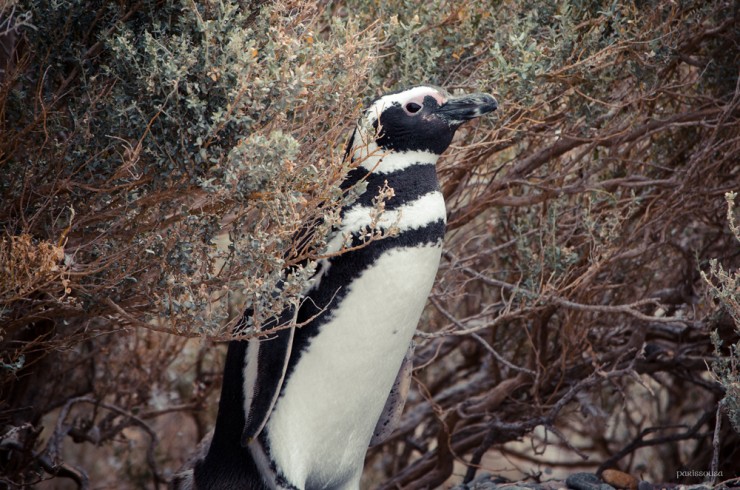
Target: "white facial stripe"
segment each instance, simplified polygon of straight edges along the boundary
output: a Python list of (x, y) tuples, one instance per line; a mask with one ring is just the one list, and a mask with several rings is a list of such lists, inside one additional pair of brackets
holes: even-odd
[(403, 106), (409, 102), (415, 102), (422, 105), (425, 97), (430, 96), (434, 98), (440, 106), (445, 103), (447, 98), (437, 89), (425, 86), (420, 86), (396, 94), (388, 95), (382, 97), (373, 103), (367, 111), (367, 118), (370, 124), (378, 119), (379, 115), (387, 108), (396, 103)]

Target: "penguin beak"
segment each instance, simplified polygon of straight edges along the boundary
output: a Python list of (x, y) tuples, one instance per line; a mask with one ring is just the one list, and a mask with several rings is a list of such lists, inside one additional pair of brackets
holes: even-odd
[(451, 125), (460, 125), (466, 121), (473, 119), (494, 111), (498, 108), (498, 104), (495, 98), (487, 94), (476, 93), (467, 95), (449, 97), (446, 102), (437, 109), (435, 113)]

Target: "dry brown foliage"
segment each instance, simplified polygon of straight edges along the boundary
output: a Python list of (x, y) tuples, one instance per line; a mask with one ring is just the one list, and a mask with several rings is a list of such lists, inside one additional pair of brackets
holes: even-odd
[[(74, 38), (82, 50), (66, 64), (55, 64), (56, 50), (25, 30), (0, 83), (0, 169), (7, 177), (2, 184), (0, 263), (0, 479), (10, 487), (60, 476), (96, 488), (161, 487), (213, 424), (220, 380), (222, 345), (246, 301), (255, 304), (264, 319), (284, 304), (257, 301), (275, 288), (284, 267), (315, 256), (323, 238), (286, 256), (296, 231), (323, 216), (327, 232), (345, 196), (335, 189), (342, 176), (341, 147), (366, 97), (400, 86), (432, 81), (445, 87), (493, 91), (502, 104), (498, 117), (465, 127), (438, 170), (448, 205), (448, 232), (442, 264), (417, 340), (415, 382), (401, 425), (390, 441), (368, 452), (366, 488), (440, 488), (472, 479), (479, 470), (519, 479), (545, 479), (579, 469), (599, 471), (613, 466), (653, 481), (679, 481), (679, 469), (722, 472), (722, 479), (737, 478), (740, 439), (729, 421), (731, 405), (719, 405), (734, 377), (711, 374), (715, 361), (731, 359), (738, 329), (701, 277), (711, 258), (736, 271), (740, 249), (728, 227), (725, 193), (739, 189), (740, 115), (738, 2), (501, 2), (491, 5), (434, 1), (424, 7), (398, 2), (247, 2), (241, 17), (229, 17), (208, 1), (199, 9), (167, 6), (212, 35), (207, 70), (186, 58), (197, 42), (173, 57), (156, 50), (179, 45), (151, 29), (158, 43), (136, 45), (138, 32), (155, 16), (146, 2), (125, 2), (76, 19), (86, 30), (67, 25), (56, 40)], [(214, 47), (235, 39), (243, 58), (216, 58)], [(287, 281), (288, 301), (293, 301), (310, 268)], [(178, 93), (169, 84), (170, 64), (182, 71)], [(16, 4), (14, 14), (44, 5), (31, 0)], [(136, 72), (146, 46), (155, 61)], [(256, 41), (244, 25), (270, 33)], [(215, 28), (222, 17), (237, 31)], [(713, 331), (725, 346), (715, 350)], [(130, 85), (143, 93), (131, 100)], [(114, 59), (137, 61), (122, 67)], [(130, 103), (136, 110), (115, 112)]]

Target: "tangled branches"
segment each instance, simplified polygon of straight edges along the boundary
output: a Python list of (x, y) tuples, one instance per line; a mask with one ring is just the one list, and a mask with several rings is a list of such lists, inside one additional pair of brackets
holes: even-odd
[[(736, 163), (740, 157), (740, 97), (736, 53), (725, 59), (726, 49), (737, 47), (738, 19), (720, 16), (721, 2), (700, 12), (706, 16), (685, 28), (678, 21), (696, 13), (661, 6), (653, 12), (639, 11), (643, 30), (588, 53), (583, 47), (537, 79), (543, 82), (531, 90), (526, 104), (502, 95), (505, 110), (500, 128), (474, 128), (472, 149), (451, 154), (441, 172), (451, 221), (440, 278), (432, 296), (415, 373), (419, 389), (394, 440), (371, 458), (386, 471), (381, 488), (434, 488), (450, 482), (470, 481), (479, 469), (516, 478), (541, 478), (543, 469), (556, 477), (574, 466), (598, 471), (615, 466), (656, 481), (676, 481), (681, 468), (701, 469), (736, 478), (737, 435), (720, 423), (717, 405), (732, 379), (719, 382), (706, 372), (715, 355), (733, 355), (729, 350), (715, 351), (709, 335), (718, 330), (727, 344), (737, 342), (738, 332), (728, 315), (707, 297), (699, 276), (712, 258), (737, 267), (738, 249), (724, 217), (724, 194), (738, 187)], [(616, 19), (602, 14), (578, 25), (579, 39), (612, 26)], [(706, 83), (708, 75), (717, 83), (712, 91)]]
[[(439, 167), (449, 222), (443, 263), (417, 338), (415, 382), (401, 425), (391, 440), (368, 453), (366, 485), (372, 488), (433, 488), (471, 480), (481, 469), (515, 479), (561, 476), (576, 467), (597, 471), (614, 466), (656, 481), (679, 481), (680, 469), (713, 469), (735, 479), (738, 439), (731, 422), (738, 420), (737, 291), (738, 244), (729, 228), (725, 194), (738, 189), (740, 118), (738, 2), (603, 2), (507, 1), (481, 6), (471, 2), (319, 1), (159, 3), (121, 1), (96, 10), (83, 0), (11, 2), (17, 22), (0, 44), (14, 46), (0, 81), (1, 178), (0, 307), (0, 445), (5, 483), (18, 485), (57, 475), (124, 486), (161, 485), (214, 423), (223, 341), (247, 301), (265, 318), (284, 307), (269, 294), (281, 280), (292, 302), (312, 272), (311, 265), (286, 278), (279, 272), (315, 254), (349, 196), (340, 192), (342, 143), (366, 96), (422, 82), (493, 92), (502, 104), (499, 119), (467, 125)], [(311, 242), (295, 248), (290, 239), (304, 223), (323, 223)], [(96, 461), (116, 461), (116, 467), (98, 468)]]

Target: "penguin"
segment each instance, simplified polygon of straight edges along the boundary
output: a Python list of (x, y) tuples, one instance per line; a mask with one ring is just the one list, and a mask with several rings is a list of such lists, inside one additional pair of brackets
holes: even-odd
[[(487, 93), (454, 96), (435, 86), (419, 86), (381, 96), (365, 110), (348, 143), (347, 154), (352, 163), (341, 188), (346, 189), (365, 181), (365, 191), (341, 211), (341, 223), (334, 232), (298, 307), (289, 308), (262, 327), (269, 335), (229, 343), (217, 420), (210, 444), (174, 478), (173, 488), (220, 489), (358, 490), (367, 448), (388, 438), (398, 422), (410, 381), (414, 334), (439, 266), (446, 221), (446, 209), (434, 166), (462, 123), (498, 109), (497, 101)], [(380, 189), (392, 189), (379, 216), (374, 203)], [(381, 239), (367, 239), (370, 225), (385, 232)]]

